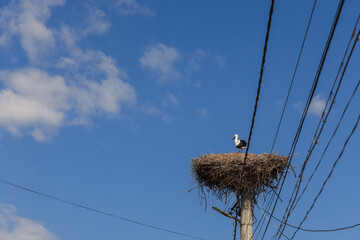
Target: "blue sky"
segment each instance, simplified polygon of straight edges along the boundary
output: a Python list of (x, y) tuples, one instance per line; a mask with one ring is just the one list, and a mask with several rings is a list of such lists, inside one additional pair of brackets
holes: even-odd
[[(145, 223), (210, 239), (232, 239), (232, 222), (210, 209), (212, 204), (224, 208), (224, 204), (210, 197), (206, 212), (196, 191), (186, 192), (195, 186), (190, 171), (191, 158), (207, 153), (222, 153), (236, 151), (231, 140), (234, 133), (247, 140), (249, 132), (259, 73), (270, 1), (225, 1), (96, 0), (78, 1), (52, 0), (3, 0), (0, 4), (0, 144), (1, 159), (0, 178), (53, 196)], [(184, 237), (158, 231), (90, 212), (32, 194), (0, 183), (0, 240), (144, 239), (185, 239)], [(312, 7), (313, 1), (276, 1), (274, 11), (262, 87), (250, 152), (259, 154), (270, 150)], [(360, 181), (357, 149), (360, 143), (359, 128), (353, 136), (331, 179), (303, 227), (310, 228), (335, 228), (359, 223), (360, 214), (358, 185)], [(275, 149), (281, 155), (288, 155), (338, 4), (336, 0), (319, 0), (315, 10), (313, 20)], [(346, 0), (296, 152), (301, 153), (293, 158), (294, 169), (299, 172), (314, 132), (360, 8), (360, 1)], [(294, 226), (300, 222), (329, 172), (354, 124), (360, 110), (360, 96), (357, 92), (332, 144), (309, 189), (289, 220)], [(337, 99), (318, 145), (310, 159), (304, 178), (308, 179), (328, 140), (359, 78), (360, 51), (356, 47)], [(357, 239), (360, 229), (334, 233), (297, 233), (297, 239)], [(285, 185), (282, 197), (285, 201), (279, 205), (275, 215), (282, 216), (295, 180), (291, 175)], [(255, 209), (255, 215), (259, 220), (261, 213)]]

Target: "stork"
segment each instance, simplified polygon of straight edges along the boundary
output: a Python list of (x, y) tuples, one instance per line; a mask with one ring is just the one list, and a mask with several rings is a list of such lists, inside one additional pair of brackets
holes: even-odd
[(239, 141), (238, 136), (239, 135), (235, 134), (232, 140), (234, 140), (236, 148), (240, 151), (239, 152), (241, 151), (242, 153), (242, 149), (247, 148), (247, 144), (245, 140), (240, 139)]

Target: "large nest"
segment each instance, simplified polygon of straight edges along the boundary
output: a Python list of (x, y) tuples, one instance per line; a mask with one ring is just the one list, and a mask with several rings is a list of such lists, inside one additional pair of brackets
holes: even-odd
[(209, 192), (213, 193), (220, 198), (225, 195), (227, 196), (231, 193), (241, 194), (242, 192), (252, 190), (256, 195), (268, 188), (272, 188), (277, 178), (289, 165), (287, 161), (288, 157), (275, 154), (268, 154), (266, 153), (258, 155), (249, 153), (247, 156), (246, 165), (244, 165), (245, 153), (228, 153), (224, 154), (206, 154), (192, 160), (192, 172), (195, 179), (203, 191), (205, 189)]

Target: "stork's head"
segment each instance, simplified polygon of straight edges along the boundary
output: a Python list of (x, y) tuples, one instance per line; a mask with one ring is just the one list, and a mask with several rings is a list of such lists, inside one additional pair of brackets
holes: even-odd
[(239, 135), (235, 134), (232, 139), (233, 140), (236, 138), (238, 138), (238, 136)]

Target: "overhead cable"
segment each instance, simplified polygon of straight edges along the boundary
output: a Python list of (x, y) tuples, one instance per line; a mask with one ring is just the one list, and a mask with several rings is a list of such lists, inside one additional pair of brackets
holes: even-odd
[(201, 240), (207, 240), (204, 238), (198, 237), (184, 233), (167, 229), (165, 228), (159, 227), (145, 223), (134, 220), (116, 215), (116, 214), (106, 212), (89, 207), (69, 201), (65, 200), (46, 194), (19, 185), (0, 179), (0, 182), (11, 186), (20, 189), (48, 198), (60, 202), (80, 208), (100, 214), (108, 216), (125, 221), (139, 225), (150, 228), (182, 236)]
[(310, 207), (307, 211), (303, 219), (300, 223), (296, 230), (291, 238), (292, 239), (294, 238), (296, 234), (300, 229), (303, 223), (304, 223), (308, 216), (310, 212), (313, 208), (314, 207), (317, 200), (321, 194), (324, 189), (326, 184), (332, 175), (333, 172), (335, 168), (342, 156), (345, 150), (348, 143), (356, 129), (358, 125), (360, 118), (360, 114), (359, 114), (356, 122), (351, 132), (346, 140), (340, 153), (338, 157), (334, 163), (331, 170), (329, 174), (323, 183), (323, 184), (320, 190), (313, 201), (312, 205)]
[(261, 87), (264, 69), (267, 50), (267, 46), (269, 38), (270, 31), (274, 6), (275, 1), (273, 0), (271, 2), (271, 6), (270, 8), (266, 34), (265, 38), (265, 42), (263, 50), (262, 63), (261, 62), (260, 74), (258, 84), (257, 92), (254, 109), (252, 119), (247, 145), (248, 145), (246, 149), (244, 161), (244, 166), (246, 163), (247, 157), (250, 146), (253, 128), (254, 126), (255, 118), (257, 110), (258, 102), (260, 94)]
[(313, 5), (312, 9), (305, 33), (300, 50), (296, 64), (292, 78), (290, 84), (287, 95), (284, 105), (281, 115), (278, 125), (275, 135), (272, 145), (270, 153), (272, 153), (274, 148), (282, 121), (284, 114), (292, 88), (293, 83), (297, 72), (298, 67), (302, 54), (303, 50), (310, 26), (315, 8), (316, 6), (317, 0), (315, 0)]
[[(294, 154), (298, 140), (299, 140), (300, 135), (310, 104), (315, 92), (324, 64), (333, 36), (339, 19), (343, 5), (345, 1), (346, 0), (341, 0), (338, 7), (328, 38), (321, 58), (310, 92), (300, 121), (299, 124), (298, 129), (294, 138), (289, 155), (289, 164), (291, 164), (293, 154)], [(278, 195), (280, 196), (287, 174), (287, 171), (285, 171), (279, 191)], [(275, 210), (279, 197), (277, 197), (274, 204), (272, 212), (272, 215)], [(266, 232), (267, 229), (269, 225), (269, 221), (263, 234), (262, 239), (264, 239)], [(271, 215), (270, 218), (271, 220)]]

